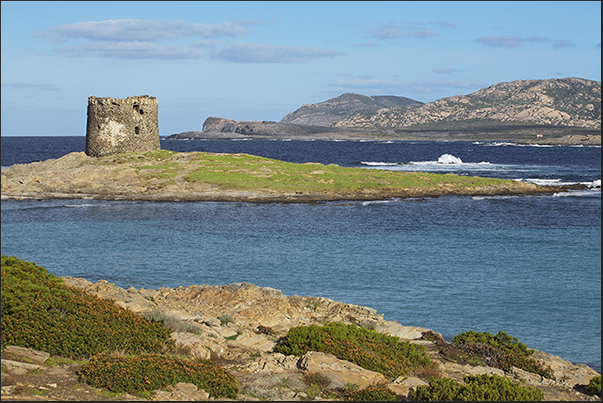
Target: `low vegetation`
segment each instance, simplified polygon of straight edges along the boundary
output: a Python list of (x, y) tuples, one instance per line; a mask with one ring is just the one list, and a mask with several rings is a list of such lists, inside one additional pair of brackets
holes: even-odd
[(504, 181), (499, 179), (411, 172), (398, 172), (360, 168), (341, 167), (336, 165), (326, 165), (311, 163), (301, 164), (287, 162), (245, 154), (216, 154), (200, 153), (195, 162), (201, 166), (186, 176), (187, 181), (207, 183), (237, 189), (271, 189), (292, 192), (331, 192), (345, 190), (431, 187), (443, 184), (450, 184), (458, 186), (483, 186)]
[(333, 164), (327, 165), (315, 163), (293, 163), (241, 153), (236, 154), (197, 152), (181, 153), (165, 150), (158, 150), (142, 154), (127, 153), (100, 158), (94, 163), (103, 165), (122, 164), (131, 164), (138, 174), (145, 179), (170, 180), (180, 177), (188, 182), (214, 185), (224, 189), (247, 190), (258, 190), (295, 193), (329, 193), (346, 191), (426, 188), (447, 185), (466, 187), (486, 186), (515, 182), (502, 179), (416, 172), (401, 172), (361, 168), (341, 167)]
[(123, 356), (111, 354), (101, 354), (91, 358), (89, 364), (79, 371), (81, 379), (93, 386), (105, 388), (113, 392), (135, 394), (140, 395), (145, 392), (156, 390), (181, 382), (195, 384), (198, 388), (203, 389), (215, 398), (235, 398), (238, 392), (237, 384), (233, 375), (210, 361), (202, 360), (193, 361), (180, 359), (164, 355), (154, 354), (135, 356)]
[(537, 374), (549, 379), (555, 379), (553, 371), (540, 362), (530, 357), (535, 352), (527, 348), (525, 344), (521, 343), (515, 338), (501, 331), (496, 335), (486, 332), (480, 332), (468, 331), (453, 337), (452, 342), (463, 347), (469, 354), (482, 364), (508, 371), (514, 366), (523, 370)]
[(351, 389), (346, 391), (343, 396), (344, 400), (353, 401), (395, 401), (400, 400), (398, 396), (384, 385), (371, 385), (362, 389), (356, 390)]
[(388, 377), (394, 378), (411, 373), (415, 370), (430, 365), (430, 360), (423, 346), (401, 341), (399, 338), (379, 333), (373, 330), (362, 328), (357, 326), (338, 323), (329, 323), (322, 326), (315, 325), (294, 327), (290, 329), (287, 335), (276, 347), (276, 351), (285, 354), (301, 356), (310, 351), (332, 354), (338, 358), (349, 361), (366, 369), (381, 373)]
[(190, 361), (167, 355), (174, 352), (174, 342), (170, 337), (171, 331), (166, 325), (181, 331), (183, 324), (169, 317), (146, 319), (116, 305), (69, 286), (42, 267), (16, 258), (2, 255), (1, 260), (2, 295), (1, 300), (1, 350), (10, 344), (47, 352), (54, 356), (75, 359), (90, 359), (80, 372), (81, 379), (93, 386), (105, 388), (112, 392), (121, 393), (125, 392), (140, 395), (179, 382), (193, 383), (215, 397), (235, 398), (239, 390), (232, 374), (208, 361)]
[(422, 385), (418, 386), (412, 394), (412, 399), (420, 401), (540, 401), (544, 399), (543, 392), (535, 388), (521, 385), (514, 382), (507, 378), (496, 375), (470, 375), (465, 377), (463, 384), (448, 378), (435, 379), (431, 381), (429, 386)]
[(27, 347), (70, 358), (86, 358), (105, 351), (120, 351), (131, 354), (161, 352), (170, 346), (170, 331), (160, 323), (153, 323), (108, 301), (86, 294), (82, 291), (65, 285), (63, 281), (36, 264), (3, 255), (1, 259), (2, 292), (1, 337), (1, 347), (12, 345)]
[(597, 395), (601, 398), (601, 376), (597, 376), (590, 379), (589, 383), (586, 388), (587, 392), (593, 395)]

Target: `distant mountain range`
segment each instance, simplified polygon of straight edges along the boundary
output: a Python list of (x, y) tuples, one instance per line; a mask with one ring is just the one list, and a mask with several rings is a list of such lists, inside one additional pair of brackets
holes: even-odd
[(444, 98), (425, 104), (382, 109), (370, 114), (352, 114), (333, 123), (337, 127), (392, 128), (411, 127), (418, 124), (487, 120), (503, 122), (517, 122), (541, 125), (556, 125), (586, 128), (601, 128), (601, 82), (576, 78), (516, 81), (497, 84), (467, 95), (460, 95)]
[(385, 108), (405, 108), (409, 106), (421, 106), (423, 103), (408, 98), (396, 96), (369, 96), (351, 93), (347, 93), (334, 98), (315, 104), (307, 104), (292, 112), (281, 119), (280, 123), (285, 124), (297, 124), (319, 126), (329, 126), (341, 120), (349, 117), (358, 115), (363, 116), (367, 114), (373, 114)]
[(320, 103), (304, 105), (282, 118), (280, 122), (237, 121), (214, 117), (207, 118), (202, 132), (187, 132), (173, 135), (169, 138), (323, 138), (373, 138), (441, 140), (495, 140), (530, 141), (536, 138), (553, 140), (572, 135), (571, 142), (600, 143), (601, 125), (601, 82), (577, 78), (540, 80), (520, 80), (493, 85), (468, 95), (460, 95), (444, 98), (428, 103), (424, 103), (400, 96), (370, 96), (347, 93)]

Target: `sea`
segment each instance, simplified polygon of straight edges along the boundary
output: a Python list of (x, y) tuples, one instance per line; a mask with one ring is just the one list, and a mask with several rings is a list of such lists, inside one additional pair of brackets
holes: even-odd
[[(584, 183), (585, 189), (545, 196), (447, 197), (369, 201), (339, 201), (305, 204), (225, 202), (148, 202), (87, 200), (1, 201), (1, 253), (39, 264), (57, 276), (83, 277), (93, 282), (103, 279), (120, 286), (153, 289), (205, 284), (218, 286), (243, 281), (280, 290), (286, 295), (316, 296), (376, 309), (385, 319), (434, 330), (447, 339), (466, 331), (497, 333), (501, 330), (532, 348), (601, 370), (601, 148), (585, 146), (538, 146), (499, 142), (232, 140), (174, 140), (162, 138), (160, 147), (171, 150), (245, 153), (299, 163), (307, 162), (398, 171), (420, 171), (512, 179), (543, 184)], [(85, 136), (59, 136), (1, 137), (1, 167), (50, 159), (85, 150)]]

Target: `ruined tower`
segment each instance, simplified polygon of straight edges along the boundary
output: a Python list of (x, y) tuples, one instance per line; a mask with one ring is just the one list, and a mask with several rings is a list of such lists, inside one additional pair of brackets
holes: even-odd
[(160, 143), (158, 125), (158, 103), (155, 97), (151, 97), (147, 95), (128, 97), (124, 99), (89, 97), (87, 113), (86, 155), (97, 157), (124, 152), (145, 152), (160, 149)]

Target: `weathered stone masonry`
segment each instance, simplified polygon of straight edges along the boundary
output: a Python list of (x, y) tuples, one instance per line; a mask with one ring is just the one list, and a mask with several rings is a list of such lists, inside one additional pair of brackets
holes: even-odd
[(87, 113), (86, 155), (97, 157), (125, 152), (145, 152), (160, 149), (160, 143), (158, 125), (158, 103), (155, 97), (151, 97), (147, 95), (128, 97), (124, 99), (89, 97)]

